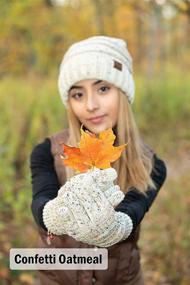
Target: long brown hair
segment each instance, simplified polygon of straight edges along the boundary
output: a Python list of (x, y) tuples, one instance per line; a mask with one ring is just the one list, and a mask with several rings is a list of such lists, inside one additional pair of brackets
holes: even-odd
[[(122, 153), (119, 159), (110, 165), (117, 171), (118, 176), (114, 183), (119, 185), (122, 191), (125, 193), (132, 187), (134, 187), (140, 191), (144, 192), (147, 188), (149, 186), (154, 188), (155, 186), (150, 176), (151, 171), (153, 166), (153, 152), (150, 147), (143, 142), (140, 136), (138, 128), (136, 124), (131, 106), (128, 100), (126, 95), (118, 88), (119, 104), (119, 110), (117, 123), (113, 130), (116, 137), (114, 144), (114, 146), (118, 146), (122, 144), (128, 143), (125, 149)], [(73, 112), (69, 104), (68, 105), (68, 110), (69, 136), (67, 144), (77, 147), (80, 140), (80, 130), (81, 124)], [(68, 167), (66, 167), (67, 180), (76, 174), (74, 170)]]

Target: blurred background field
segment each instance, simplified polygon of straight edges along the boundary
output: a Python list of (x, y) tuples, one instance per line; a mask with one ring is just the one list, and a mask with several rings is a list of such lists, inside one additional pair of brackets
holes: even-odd
[(144, 139), (166, 163), (168, 174), (167, 179), (155, 203), (146, 216), (142, 224), (141, 238), (139, 244), (142, 250), (142, 264), (147, 285), (161, 284), (190, 285), (190, 182), (189, 178), (190, 164), (190, 42), (189, 34), (190, 30), (190, 1), (160, 0), (133, 1), (95, 0), (52, 1), (48, 0), (20, 1), (0, 0), (0, 52), (1, 56), (0, 71), (0, 213), (0, 285), (18, 285), (22, 284), (31, 285), (35, 282), (35, 271), (10, 271), (9, 266), (9, 250), (13, 247), (35, 247), (37, 238), (36, 226), (33, 219), (30, 208), (31, 200), (31, 182), (29, 166), (29, 159), (32, 148), (47, 136), (68, 126), (67, 121), (66, 111), (61, 101), (57, 88), (57, 78), (59, 65), (64, 52), (70, 44), (88, 36), (102, 34), (123, 38), (127, 40), (128, 46), (133, 58), (136, 87), (135, 99), (133, 109), (142, 135)]

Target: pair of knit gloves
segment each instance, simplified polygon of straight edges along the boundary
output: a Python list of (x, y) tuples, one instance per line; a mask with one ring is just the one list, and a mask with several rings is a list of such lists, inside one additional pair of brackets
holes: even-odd
[(66, 234), (79, 241), (101, 247), (108, 247), (125, 239), (129, 236), (133, 228), (133, 224), (131, 218), (126, 214), (113, 209), (124, 199), (124, 194), (120, 189), (119, 185), (114, 185), (113, 182), (117, 177), (117, 173), (114, 168), (109, 168), (102, 170), (95, 168), (94, 169), (74, 176), (59, 189), (57, 197), (47, 202), (43, 209), (43, 221), (49, 232), (58, 235)]

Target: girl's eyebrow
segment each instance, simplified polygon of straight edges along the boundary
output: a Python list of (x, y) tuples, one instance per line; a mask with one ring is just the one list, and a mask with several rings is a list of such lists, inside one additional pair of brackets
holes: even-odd
[[(69, 89), (69, 93), (72, 89), (80, 88), (78, 89), (84, 88), (82, 86), (74, 85)], [(104, 80), (99, 80), (95, 81), (92, 85), (96, 85), (102, 82)]]

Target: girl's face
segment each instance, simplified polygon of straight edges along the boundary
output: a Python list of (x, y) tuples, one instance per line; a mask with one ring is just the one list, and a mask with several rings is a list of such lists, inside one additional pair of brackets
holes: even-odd
[(118, 88), (111, 84), (105, 81), (93, 79), (89, 79), (87, 80), (83, 80), (78, 82), (70, 88), (69, 93), (69, 103), (72, 110), (81, 123), (90, 131), (96, 134), (108, 128), (114, 128), (117, 122), (118, 114), (119, 99)]

